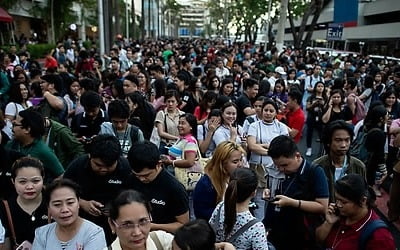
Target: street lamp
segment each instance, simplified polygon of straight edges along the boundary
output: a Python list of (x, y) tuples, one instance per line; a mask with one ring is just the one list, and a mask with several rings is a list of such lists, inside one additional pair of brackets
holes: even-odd
[(363, 53), (363, 48), (365, 44), (365, 42), (361, 41), (359, 42), (360, 52), (361, 56)]

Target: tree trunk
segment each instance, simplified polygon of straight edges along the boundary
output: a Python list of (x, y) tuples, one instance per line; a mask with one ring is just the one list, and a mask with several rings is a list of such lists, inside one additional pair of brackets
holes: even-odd
[(293, 18), (292, 12), (290, 11), (291, 9), (291, 5), (289, 1), (288, 6), (288, 10), (289, 14), (288, 17), (292, 34), (293, 36), (294, 47), (297, 48), (299, 48), (300, 44), (299, 45), (298, 33), (297, 33)]
[(301, 47), (304, 52), (309, 42), (311, 41), (312, 35), (318, 20), (323, 8), (323, 5), (324, 1), (322, 0), (317, 0), (316, 3), (315, 7), (315, 11), (313, 17), (310, 28), (309, 29), (307, 32), (306, 36), (302, 43), (302, 45)]
[(297, 37), (297, 43), (299, 47), (301, 43), (301, 41), (303, 38), (304, 33), (307, 26), (307, 22), (310, 15), (314, 12), (315, 8), (315, 0), (313, 0), (310, 4), (309, 8), (307, 10), (304, 14), (302, 21), (300, 25), (299, 30)]

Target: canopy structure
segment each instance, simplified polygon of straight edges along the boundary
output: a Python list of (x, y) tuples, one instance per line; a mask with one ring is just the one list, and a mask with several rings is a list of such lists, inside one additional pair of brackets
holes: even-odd
[(13, 18), (2, 8), (0, 8), (0, 22), (5, 22), (9, 23), (13, 21)]

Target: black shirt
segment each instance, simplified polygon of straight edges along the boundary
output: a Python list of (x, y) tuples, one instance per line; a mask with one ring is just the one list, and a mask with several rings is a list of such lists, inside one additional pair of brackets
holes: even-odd
[(150, 183), (143, 183), (132, 174), (132, 188), (144, 194), (151, 204), (152, 210), (151, 214), (153, 222), (159, 224), (164, 224), (176, 222), (176, 216), (179, 216), (189, 211), (189, 202), (188, 195), (182, 184), (177, 181), (174, 177), (165, 170), (163, 168), (156, 178)]
[[(16, 240), (18, 244), (22, 243), (23, 241), (27, 240), (32, 243), (34, 239), (35, 229), (44, 225), (48, 224), (48, 217), (47, 206), (43, 200), (40, 206), (31, 214), (26, 213), (17, 203), (16, 198), (18, 197), (14, 196), (7, 200), (10, 208), (13, 224), (16, 236)], [(0, 218), (3, 226), (6, 230), (6, 237), (10, 237), (11, 242), (13, 242), (12, 239), (11, 232), (9, 228), (9, 224), (6, 211), (3, 202), (0, 202)]]
[(186, 113), (191, 113), (193, 114), (195, 109), (198, 104), (196, 100), (194, 98), (192, 93), (188, 91), (179, 92), (181, 101), (186, 103), (186, 104), (181, 110), (185, 112)]
[(98, 114), (94, 120), (90, 119), (86, 116), (86, 112), (84, 112), (80, 113), (73, 117), (71, 124), (71, 128), (72, 132), (76, 134), (78, 138), (82, 137), (83, 136), (88, 137), (92, 137), (93, 135), (97, 135), (100, 131), (100, 127), (102, 123), (109, 120), (108, 117), (107, 113), (100, 109), (99, 113)]
[(244, 110), (245, 108), (250, 107), (251, 109), (252, 105), (251, 101), (249, 98), (244, 92), (236, 101), (236, 104), (238, 108), (237, 113), (237, 123), (242, 126), (247, 116), (245, 115)]

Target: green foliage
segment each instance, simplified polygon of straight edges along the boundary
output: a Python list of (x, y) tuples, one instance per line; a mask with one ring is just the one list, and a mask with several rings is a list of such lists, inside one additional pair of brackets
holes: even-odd
[(32, 59), (37, 59), (42, 58), (49, 52), (57, 46), (54, 44), (28, 44), (27, 47), (28, 52), (29, 52)]

